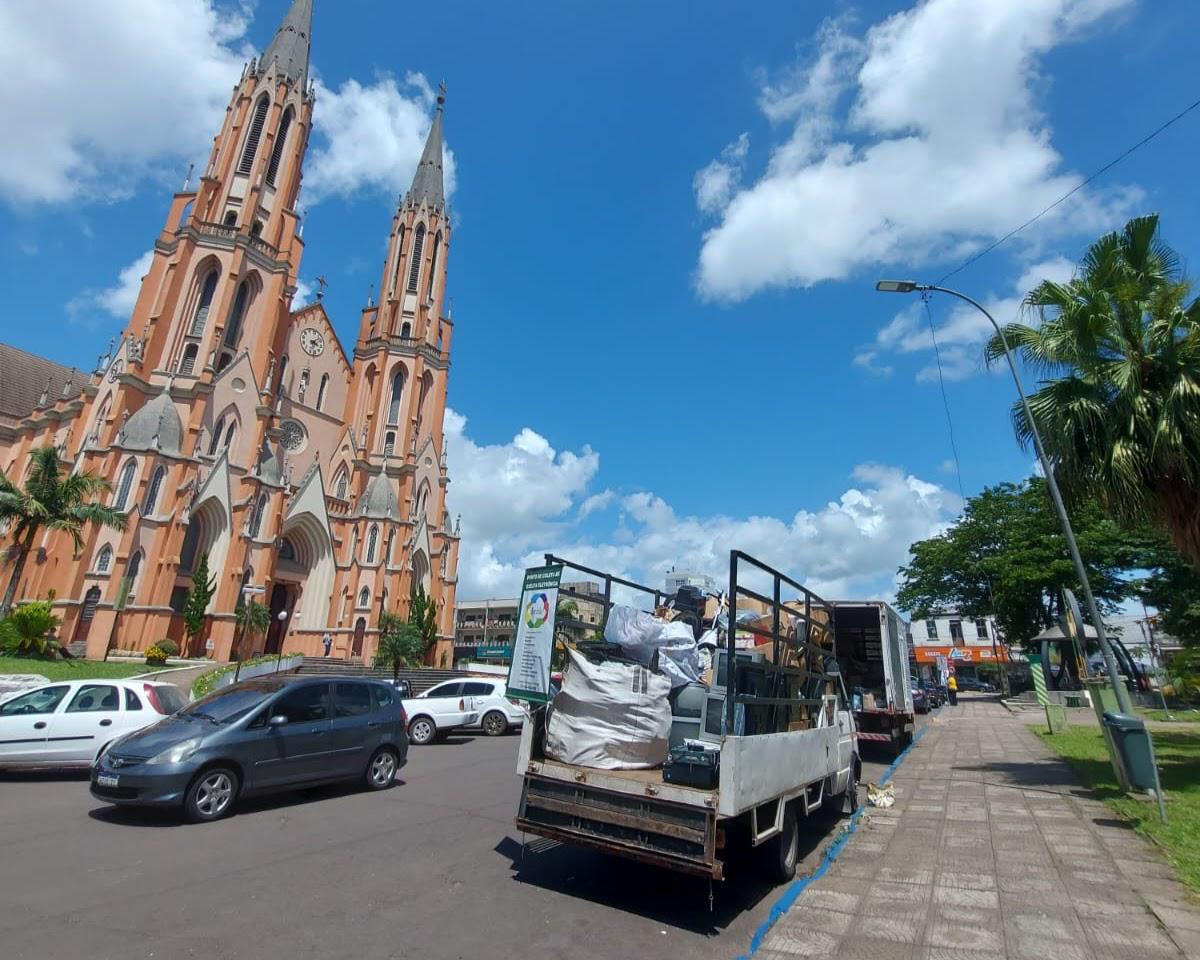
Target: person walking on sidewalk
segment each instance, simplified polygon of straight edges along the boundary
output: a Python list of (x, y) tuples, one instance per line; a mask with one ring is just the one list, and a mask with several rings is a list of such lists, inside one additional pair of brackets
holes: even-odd
[(948, 679), (948, 689), (950, 706), (953, 706), (957, 704), (957, 689), (958, 691), (956, 676), (952, 673)]
[(332, 643), (332, 638), (330, 633), (327, 631), (323, 634), (322, 641), (324, 650), (323, 657), (329, 657)]

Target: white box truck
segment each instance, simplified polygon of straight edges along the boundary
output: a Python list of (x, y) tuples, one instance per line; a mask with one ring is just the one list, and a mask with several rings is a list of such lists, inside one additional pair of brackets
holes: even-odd
[[(727, 623), (738, 627), (724, 632), (699, 720), (700, 737), (719, 753), (715, 782), (703, 787), (665, 781), (662, 769), (601, 769), (553, 760), (544, 749), (547, 709), (536, 708), (522, 732), (517, 771), (524, 781), (515, 825), (522, 831), (600, 850), (698, 876), (722, 879), (726, 852), (737, 846), (752, 848), (765, 874), (782, 883), (795, 875), (801, 818), (820, 807), (837, 802), (845, 812), (855, 810), (861, 769), (850, 702), (838, 672), (830, 605), (791, 579), (739, 551), (731, 551)], [(560, 563), (603, 581), (607, 619), (613, 585), (651, 595), (656, 607), (667, 599), (661, 592), (547, 555), (547, 563)], [(739, 603), (755, 605), (756, 623), (739, 621)], [(754, 650), (744, 648), (751, 633), (756, 641)], [(799, 600), (781, 601), (782, 596), (799, 596)]]
[(884, 601), (838, 601), (833, 604), (837, 654), (842, 678), (851, 698), (859, 741), (885, 744), (897, 755), (912, 743), (915, 730), (915, 713), (910, 681), (911, 642), (907, 621)]

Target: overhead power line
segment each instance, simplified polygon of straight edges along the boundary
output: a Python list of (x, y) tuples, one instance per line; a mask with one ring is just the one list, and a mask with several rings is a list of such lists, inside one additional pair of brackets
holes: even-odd
[(1031, 225), (1148, 143), (1200, 105), (1199, 98), (1178, 113), (1163, 123), (1153, 131), (1094, 172), (1072, 189), (1047, 206), (1035, 215), (965, 261), (956, 268), (937, 280), (935, 285), (940, 285), (976, 262)]

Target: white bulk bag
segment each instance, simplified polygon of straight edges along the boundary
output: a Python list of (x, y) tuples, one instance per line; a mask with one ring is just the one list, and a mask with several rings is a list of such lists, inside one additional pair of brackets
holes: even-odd
[(569, 664), (564, 676), (562, 689), (554, 699), (547, 721), (544, 750), (547, 757), (566, 763), (602, 769), (647, 769), (663, 765), (668, 754), (672, 718), (669, 698), (672, 683), (667, 677), (635, 664), (612, 662), (595, 664), (576, 651), (568, 649)]
[(665, 624), (659, 639), (657, 669), (670, 679), (672, 689), (699, 680), (701, 674), (697, 643), (692, 626), (676, 620)]
[(661, 634), (667, 623), (647, 612), (625, 605), (614, 605), (610, 611), (605, 625), (604, 636), (606, 641), (620, 646), (628, 657), (648, 666), (652, 660), (654, 652), (661, 642)]

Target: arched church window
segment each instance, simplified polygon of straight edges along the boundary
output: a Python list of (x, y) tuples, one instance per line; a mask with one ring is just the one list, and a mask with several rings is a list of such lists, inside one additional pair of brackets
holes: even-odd
[(221, 438), (225, 427), (226, 419), (223, 415), (218, 421), (213, 431), (208, 450), (208, 456), (214, 456), (219, 448)]
[(130, 559), (127, 564), (126, 571), (126, 577), (129, 582), (129, 587), (127, 593), (127, 600), (133, 598), (137, 584), (137, 580), (143, 558), (143, 553), (139, 549)]
[(394, 562), (393, 553), (393, 548), (395, 536), (395, 529), (389, 530), (386, 544), (384, 558), (384, 562), (388, 564)]
[(289, 359), (285, 354), (280, 360), (279, 369), (276, 391), (276, 395), (283, 395), (285, 391), (285, 377), (288, 369)]
[(238, 174), (247, 175), (251, 172), (269, 107), (269, 97), (264, 93), (255, 104), (253, 115), (238, 168)]
[(202, 530), (200, 519), (193, 516), (188, 524), (181, 549), (179, 569), (181, 573), (189, 573), (193, 571)]
[(391, 381), (391, 389), (388, 419), (389, 424), (398, 424), (400, 414), (404, 383), (404, 370), (398, 367), (395, 371)]
[(373, 524), (369, 529), (368, 533), (366, 555), (366, 564), (374, 563), (378, 544), (379, 528), (377, 524)]
[(400, 334), (402, 338), (407, 339), (411, 338), (412, 329), (410, 322), (406, 321), (402, 324)]
[(440, 250), (441, 241), (440, 234), (435, 234), (431, 255), (430, 281), (428, 287), (428, 298), (431, 302), (434, 297), (435, 287), (437, 279), (437, 263)]
[(165, 467), (160, 465), (155, 470), (150, 481), (143, 504), (142, 511), (143, 515), (150, 516), (154, 514), (161, 488), (166, 472)]
[(225, 432), (224, 439), (222, 445), (223, 449), (229, 449), (235, 437), (237, 424), (235, 420), (231, 420)]
[(296, 557), (295, 549), (291, 540), (287, 538), (283, 538), (280, 543), (279, 552), (279, 558), (282, 560), (295, 561)]
[(223, 219), (223, 225), (227, 227), (235, 227), (237, 224), (237, 211), (231, 209), (226, 212)]
[(202, 336), (215, 291), (218, 280), (218, 271), (214, 268), (205, 277), (201, 284), (195, 312), (188, 336), (195, 337)]
[(405, 228), (402, 223), (398, 229), (395, 246), (395, 252), (389, 292), (389, 297), (394, 297), (397, 289), (402, 281), (401, 272), (403, 268), (403, 262), (402, 251), (405, 233)]
[(113, 503), (114, 508), (118, 510), (124, 510), (129, 498), (136, 469), (136, 461), (130, 460), (123, 468), (119, 477), (116, 496)]
[(365, 608), (369, 607), (370, 599), (369, 589), (367, 587), (363, 587), (360, 592), (358, 598), (358, 608)]
[(408, 293), (417, 293), (425, 233), (425, 228), (423, 224), (418, 224), (415, 232), (407, 288)]
[(105, 545), (98, 553), (95, 564), (95, 568), (98, 573), (106, 573), (110, 570), (113, 554), (111, 546)]
[(396, 436), (394, 431), (389, 431), (385, 434), (384, 449), (384, 455), (389, 457), (394, 455), (395, 449), (395, 438)]
[(276, 136), (268, 166), (266, 177), (268, 184), (274, 186), (279, 167), (281, 163), (284, 148), (293, 116), (293, 109), (290, 105), (284, 113)]
[(198, 344), (191, 343), (186, 346), (181, 359), (179, 367), (179, 373), (184, 376), (193, 374), (198, 353)]
[(348, 475), (344, 467), (338, 474), (335, 484), (335, 494), (338, 499), (345, 500), (348, 490)]
[(260, 493), (255, 502), (251, 517), (249, 529), (249, 536), (253, 538), (258, 538), (268, 500), (266, 493)]
[(323, 374), (319, 384), (315, 408), (318, 412), (323, 410), (329, 379), (328, 374)]
[(235, 347), (239, 341), (242, 325), (250, 294), (250, 287), (249, 280), (244, 280), (238, 287), (226, 327), (224, 341), (227, 346)]

